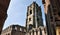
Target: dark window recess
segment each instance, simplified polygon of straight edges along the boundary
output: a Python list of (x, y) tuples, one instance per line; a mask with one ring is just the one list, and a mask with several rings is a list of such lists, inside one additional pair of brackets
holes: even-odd
[(56, 9), (53, 8), (53, 12), (56, 12)]
[(56, 8), (54, 7), (56, 6), (52, 5), (53, 8)]
[(60, 21), (60, 20), (54, 20), (56, 21)]
[[(56, 33), (55, 27), (53, 23), (52, 26), (53, 29), (51, 30), (55, 31), (53, 32)], [(57, 34), (53, 34), (55, 35)]]
[(58, 12), (59, 17), (60, 16), (60, 12)]
[(49, 17), (52, 19), (53, 19), (53, 17)]
[(30, 34), (31, 35), (31, 31)]
[(56, 15), (56, 13), (53, 14)]
[(60, 32), (59, 33), (60, 35)]
[(40, 28), (40, 35), (42, 35), (42, 30)]
[(14, 24), (12, 27), (15, 28)]
[(60, 21), (56, 16), (55, 21)]
[(29, 21), (31, 21), (31, 18), (29, 18)]
[(51, 21), (53, 21), (53, 17), (52, 16), (50, 17)]
[(34, 25), (30, 24), (29, 26), (29, 30), (33, 28), (31, 27)]
[(1, 35), (1, 30), (0, 33)]
[(52, 4), (52, 7), (55, 8), (56, 8), (56, 4)]
[(28, 17), (28, 13), (27, 11), (27, 15)]
[(57, 12), (56, 9), (53, 9), (54, 16), (55, 15), (56, 15)]
[(52, 16), (51, 8), (49, 4), (48, 9), (49, 12), (47, 12), (51, 14), (49, 15)]
[(37, 16), (38, 27), (40, 26), (39, 19)]
[(32, 14), (32, 10), (30, 10), (30, 14)]
[(45, 0), (42, 0), (42, 3), (45, 4)]
[(38, 28), (41, 24), (42, 26), (42, 24), (38, 22)]
[(52, 13), (50, 11), (50, 16), (52, 16)]
[(39, 18), (37, 18), (37, 21), (39, 21)]

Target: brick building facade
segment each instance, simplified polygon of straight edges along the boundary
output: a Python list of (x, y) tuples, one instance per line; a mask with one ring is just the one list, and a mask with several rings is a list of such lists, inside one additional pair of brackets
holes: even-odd
[(58, 35), (56, 34), (60, 35), (60, 0), (42, 0), (42, 1), (44, 5), (45, 12), (46, 22), (48, 35)]
[(0, 35), (5, 21), (7, 17), (7, 11), (10, 1), (11, 0), (0, 0)]
[(25, 35), (26, 33), (26, 28), (22, 26), (18, 25), (12, 25), (8, 27), (2, 31), (1, 35)]

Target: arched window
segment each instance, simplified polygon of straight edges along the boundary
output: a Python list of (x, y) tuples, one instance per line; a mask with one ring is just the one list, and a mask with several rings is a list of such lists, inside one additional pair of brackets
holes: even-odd
[(29, 18), (29, 21), (31, 21), (31, 18)]
[(29, 30), (32, 29), (33, 25), (31, 23), (29, 26)]
[(15, 25), (15, 30), (17, 30), (17, 27)]
[(60, 16), (60, 12), (58, 12), (59, 17)]
[(22, 31), (22, 28), (20, 28), (20, 31)]
[(32, 14), (32, 10), (30, 10), (30, 14)]

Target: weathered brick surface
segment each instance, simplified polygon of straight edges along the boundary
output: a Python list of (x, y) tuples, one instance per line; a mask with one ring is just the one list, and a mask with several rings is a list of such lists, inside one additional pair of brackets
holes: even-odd
[(1, 31), (5, 21), (7, 17), (7, 11), (10, 1), (11, 0), (0, 0), (0, 31)]

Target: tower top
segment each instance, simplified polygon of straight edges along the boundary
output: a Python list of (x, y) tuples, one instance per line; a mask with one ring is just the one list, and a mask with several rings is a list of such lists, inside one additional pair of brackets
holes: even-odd
[(36, 4), (39, 5), (35, 2), (37, 1), (33, 1), (32, 5), (33, 4)]
[(36, 1), (33, 1), (33, 3), (36, 3)]
[(31, 7), (33, 5), (40, 6), (35, 2), (37, 1), (33, 1), (32, 4), (31, 4), (27, 7)]

